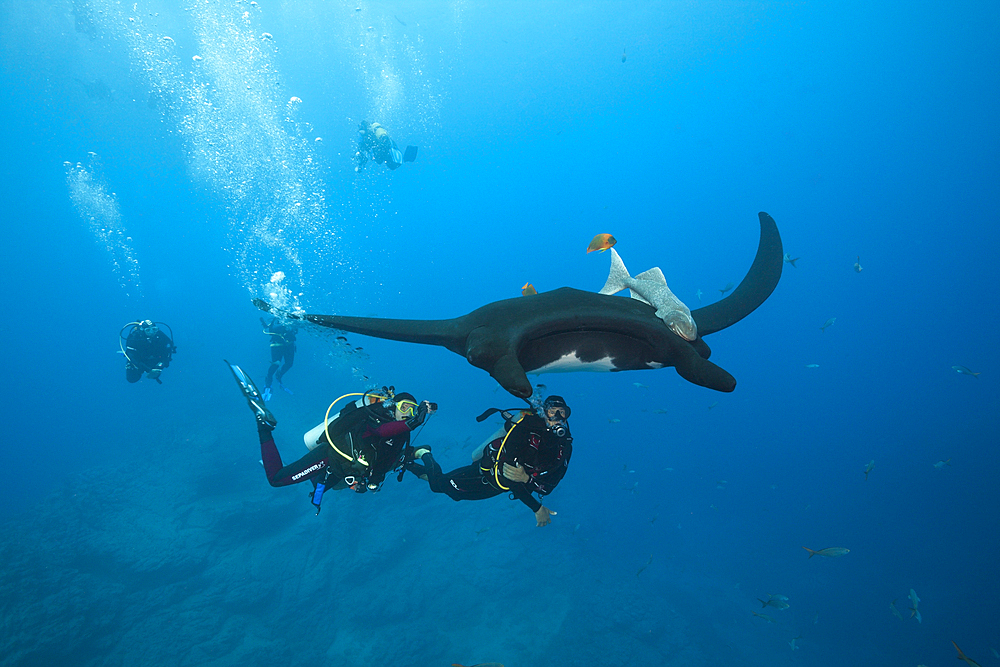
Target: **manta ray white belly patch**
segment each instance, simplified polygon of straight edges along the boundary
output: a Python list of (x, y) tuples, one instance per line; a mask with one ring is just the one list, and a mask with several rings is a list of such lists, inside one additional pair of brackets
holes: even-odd
[(612, 263), (609, 275), (604, 287), (600, 290), (600, 294), (614, 294), (626, 288), (630, 289), (630, 296), (656, 308), (656, 315), (676, 334), (689, 341), (697, 340), (697, 328), (689, 308), (675, 296), (669, 288), (661, 269), (655, 267), (634, 277), (631, 276), (617, 252), (611, 248)]
[(535, 375), (546, 373), (565, 372), (609, 372), (617, 370), (611, 358), (607, 357), (590, 362), (584, 362), (577, 356), (575, 352), (571, 352), (564, 355), (558, 359), (530, 372)]

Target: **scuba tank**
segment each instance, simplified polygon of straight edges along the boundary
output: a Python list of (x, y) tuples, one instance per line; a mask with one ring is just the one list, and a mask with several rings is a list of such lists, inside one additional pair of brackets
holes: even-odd
[[(303, 436), (305, 445), (310, 451), (323, 444), (327, 444), (324, 435), (328, 423), (324, 419), (318, 425), (306, 432)], [(365, 407), (366, 403), (366, 397), (362, 397), (356, 401), (347, 405), (328, 422), (332, 429), (336, 422), (346, 411)]]

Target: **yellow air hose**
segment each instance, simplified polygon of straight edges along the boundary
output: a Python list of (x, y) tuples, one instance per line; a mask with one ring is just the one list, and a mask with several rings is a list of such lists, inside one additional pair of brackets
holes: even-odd
[(330, 420), (329, 418), (330, 412), (336, 403), (345, 398), (353, 396), (370, 396), (382, 400), (386, 400), (390, 397), (367, 393), (354, 392), (342, 395), (333, 401), (328, 408), (325, 414), (324, 421), (324, 433), (329, 443), (336, 452), (349, 461), (354, 462), (356, 461), (367, 467), (369, 464), (365, 461), (346, 454), (338, 448), (330, 436), (329, 431)]
[(499, 471), (501, 464), (502, 451), (507, 439), (516, 426), (524, 419), (525, 415), (523, 411), (521, 416), (507, 432), (502, 441), (500, 446), (497, 451), (496, 462), (493, 468), (493, 472), (497, 485), (503, 490), (509, 490), (509, 488), (504, 486), (499, 480)]

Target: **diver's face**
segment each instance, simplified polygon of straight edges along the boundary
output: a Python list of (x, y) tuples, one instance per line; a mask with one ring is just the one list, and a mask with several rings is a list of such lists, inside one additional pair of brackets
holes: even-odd
[(558, 425), (564, 425), (568, 417), (566, 409), (560, 406), (552, 406), (546, 410), (546, 419), (550, 427)]
[(405, 400), (396, 403), (395, 408), (395, 419), (399, 421), (407, 419), (413, 416), (417, 404), (411, 401)]

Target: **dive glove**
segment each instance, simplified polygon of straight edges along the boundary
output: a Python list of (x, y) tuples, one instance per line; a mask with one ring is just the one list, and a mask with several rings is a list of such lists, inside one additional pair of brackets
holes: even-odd
[(411, 431), (414, 430), (423, 424), (426, 418), (428, 410), (428, 403), (424, 400), (418, 407), (413, 416), (406, 420), (406, 425)]

